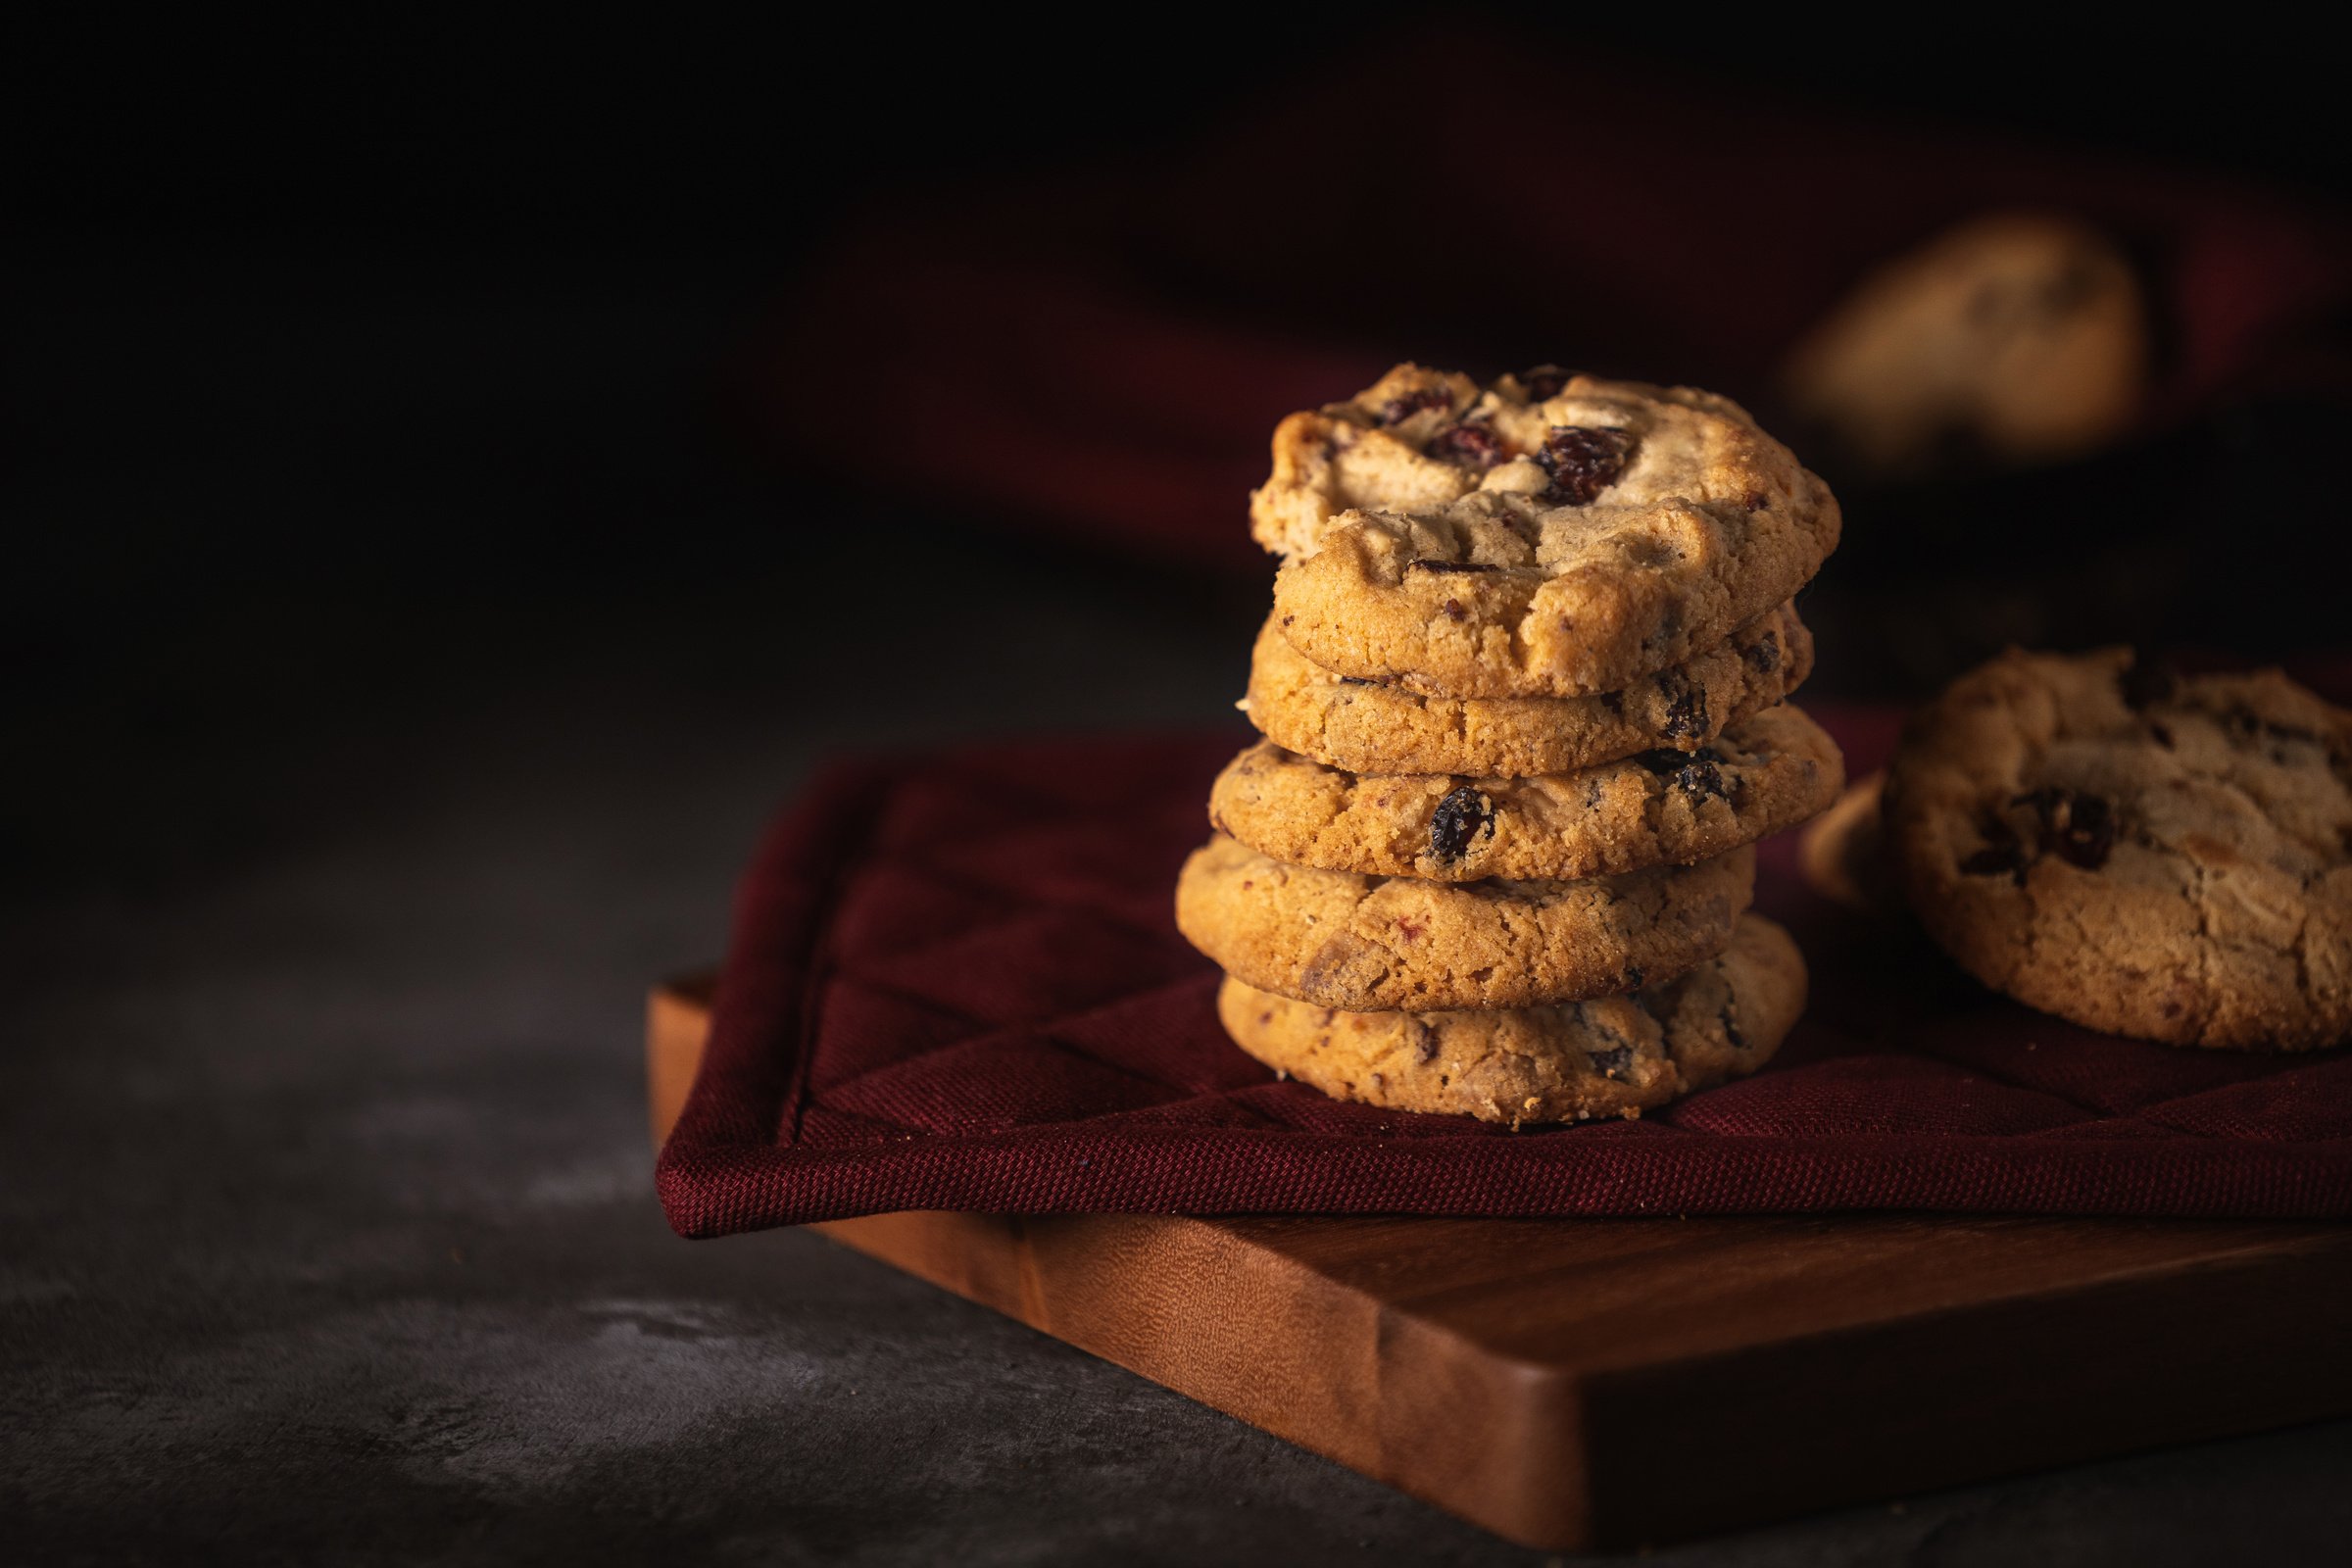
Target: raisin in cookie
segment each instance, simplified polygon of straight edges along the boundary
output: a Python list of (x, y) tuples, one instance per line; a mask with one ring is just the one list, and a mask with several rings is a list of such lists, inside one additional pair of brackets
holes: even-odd
[(1738, 721), (1784, 699), (1803, 682), (1813, 665), (1813, 640), (1791, 606), (1785, 604), (1738, 629), (1728, 642), (1619, 691), (1581, 698), (1457, 699), (1421, 694), (1398, 684), (1339, 675), (1318, 666), (1293, 648), (1270, 617), (1256, 641), (1245, 712), (1278, 746), (1339, 767), (1365, 773), (1447, 773), (1519, 778), (1564, 772), (1664, 746), (1693, 751)]
[(1366, 876), (1284, 864), (1219, 835), (1189, 859), (1179, 878), (1175, 914), (1182, 934), (1222, 968), (1258, 989), (1350, 1010), (1508, 1007), (1614, 994), (1685, 971), (1721, 952), (1752, 896), (1754, 852), (1744, 849), (1700, 865), (1574, 882), (1489, 881), (1458, 886), (1410, 878)]
[(1801, 956), (1784, 929), (1752, 913), (1742, 918), (1724, 954), (1673, 979), (1649, 984), (1628, 996), (1498, 1011), (1346, 1012), (1292, 1000), (1228, 977), (1218, 996), (1219, 1014), (1231, 1038), (1257, 1059), (1330, 1096), (1406, 1111), (1468, 1114), (1495, 1122), (1559, 1122), (1609, 1116), (1632, 1117), (1683, 1095), (1753, 1071), (1769, 1059), (1804, 1008), (1807, 978)]
[(2106, 239), (2073, 220), (2031, 214), (1999, 214), (1964, 223), (1867, 278), (1793, 350), (1785, 374), (1790, 405), (1857, 464), (1886, 475), (1914, 475), (1972, 461), (2021, 464), (2061, 459), (2099, 449), (2125, 433), (2134, 419), (2150, 376), (2147, 311), (2131, 266)]
[(1782, 705), (1744, 720), (1695, 752), (1658, 750), (1583, 770), (1524, 779), (1347, 772), (1261, 741), (1239, 754), (1211, 788), (1210, 816), (1218, 830), (1279, 860), (1327, 869), (1462, 883), (1489, 877), (1568, 881), (1708, 859), (1802, 822), (1833, 804), (1843, 784), (1842, 759), (1834, 741), (1798, 710)]
[(2352, 718), (2274, 671), (2181, 679), (2134, 662), (2130, 650), (2110, 649), (2079, 657), (2010, 652), (1963, 677), (1914, 718), (1889, 772), (1883, 810), (1886, 843), (1910, 905), (1936, 940), (1988, 986), (2087, 1027), (2188, 1046), (2303, 1049), (2338, 1044), (2352, 1029)]
[[(1808, 581), (1838, 542), (1840, 513), (1826, 487), (1732, 402), (1701, 391), (1574, 377), (1529, 383), (1507, 376), (1472, 399), (1463, 378), (1442, 376), (1419, 392), (1399, 391), (1435, 374), (1405, 366), (1351, 406), (1353, 416), (1296, 416), (1278, 436), (1276, 475), (1252, 500), (1261, 539), (1290, 554), (1277, 578), (1276, 614), (1284, 635), (1311, 661), (1344, 676), (1404, 678), (1418, 689), (1462, 697), (1587, 696), (1619, 689), (1720, 644)], [(1320, 422), (1315, 453), (1282, 460), (1301, 418)], [(1377, 447), (1382, 461), (1360, 471), (1349, 466), (1360, 448)], [(1388, 403), (1371, 415), (1358, 408), (1386, 395)]]

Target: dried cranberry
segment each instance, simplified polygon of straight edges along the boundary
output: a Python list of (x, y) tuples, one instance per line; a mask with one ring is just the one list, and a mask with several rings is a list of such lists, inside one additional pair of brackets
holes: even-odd
[(1430, 828), (1430, 848), (1433, 858), (1443, 863), (1457, 862), (1464, 857), (1473, 841), (1492, 828), (1494, 817), (1492, 803), (1475, 788), (1465, 785), (1454, 788), (1441, 801), (1433, 813)]
[(1500, 441), (1493, 429), (1485, 425), (1465, 422), (1453, 425), (1432, 438), (1426, 449), (1427, 455), (1454, 464), (1490, 469), (1501, 461), (1503, 454)]
[(1745, 510), (1752, 514), (1770, 508), (1771, 498), (1768, 492), (1757, 491), (1747, 494), (1743, 500)]
[(1781, 650), (1777, 633), (1768, 631), (1742, 651), (1742, 657), (1748, 664), (1760, 673), (1770, 674), (1777, 670), (1781, 662)]
[(2011, 804), (2032, 807), (2039, 821), (2042, 854), (2054, 854), (2079, 868), (2096, 870), (2106, 862), (2114, 844), (2117, 827), (2113, 807), (2103, 798), (2050, 786), (2016, 796)]
[(2108, 802), (2096, 796), (2078, 796), (2071, 802), (2066, 822), (2051, 846), (2062, 858), (2082, 869), (2095, 870), (2104, 865), (2112, 851), (2116, 836), (2115, 813)]
[(1383, 426), (1393, 426), (1427, 409), (1452, 406), (1451, 394), (1445, 389), (1432, 387), (1391, 399), (1377, 412), (1377, 422)]
[(1424, 1064), (1434, 1060), (1439, 1053), (1440, 1040), (1437, 1030), (1425, 1021), (1416, 1018), (1413, 1022), (1417, 1059)]
[(1588, 1052), (1588, 1059), (1593, 1070), (1613, 1080), (1623, 1081), (1627, 1070), (1631, 1065), (1634, 1053), (1630, 1045)]
[(1668, 749), (1655, 749), (1638, 754), (1631, 760), (1655, 776), (1672, 779), (1678, 787), (1690, 794), (1731, 800), (1731, 788), (1718, 767), (1728, 760), (1712, 747), (1702, 747), (1690, 753)]
[(2170, 665), (2160, 661), (2150, 661), (2135, 654), (2132, 662), (2118, 675), (2118, 683), (2124, 702), (2134, 710), (2140, 710), (2171, 698), (2178, 687), (2179, 675)]
[(1463, 621), (1466, 617), (1466, 612), (1458, 600), (1451, 598), (1445, 600), (1441, 608), (1444, 613), (1450, 619), (1457, 622)]
[(1570, 373), (1557, 366), (1544, 365), (1522, 372), (1519, 378), (1530, 402), (1542, 402), (1557, 396), (1570, 378)]
[(1730, 802), (1735, 784), (1728, 782), (1712, 760), (1695, 760), (1681, 770), (1676, 779), (1679, 788), (1694, 796), (1711, 796)]
[(1637, 443), (1632, 431), (1608, 427), (1551, 426), (1537, 460), (1551, 477), (1543, 498), (1556, 505), (1587, 506), (1620, 477)]
[(1675, 682), (1677, 689), (1668, 702), (1661, 728), (1662, 737), (1671, 740), (1693, 739), (1707, 732), (1709, 719), (1704, 688), (1691, 686), (1678, 677)]
[(2007, 821), (1987, 811), (1980, 823), (1980, 831), (1987, 846), (1963, 858), (1959, 869), (1970, 875), (2012, 875), (2019, 884), (2023, 885), (2032, 857)]

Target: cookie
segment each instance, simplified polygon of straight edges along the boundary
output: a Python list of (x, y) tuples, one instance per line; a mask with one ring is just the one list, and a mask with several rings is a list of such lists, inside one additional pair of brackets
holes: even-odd
[(1561, 882), (1490, 881), (1460, 885), (1285, 865), (1219, 834), (1188, 860), (1179, 878), (1175, 914), (1183, 935), (1221, 967), (1257, 989), (1348, 1010), (1508, 1007), (1614, 994), (1682, 972), (1721, 952), (1752, 895), (1754, 852), (1744, 849), (1696, 866), (1653, 869), (1622, 877)]
[(1843, 784), (1842, 760), (1835, 742), (1797, 709), (1780, 705), (1744, 720), (1695, 752), (1658, 750), (1579, 771), (1522, 779), (1418, 774), (1353, 774), (1259, 741), (1230, 762), (1211, 787), (1210, 817), (1214, 827), (1251, 849), (1298, 866), (1452, 882), (1501, 877), (1529, 880), (1576, 880), (1709, 859), (1808, 819), (1835, 802)]
[[(1546, 368), (1483, 388), (1467, 375), (1403, 363), (1353, 398), (1284, 417), (1272, 436), (1272, 474), (1250, 497), (1251, 535), (1266, 551), (1284, 556), (1312, 554), (1331, 518), (1352, 510), (1440, 508), (1477, 490), (1491, 469), (1503, 466), (1505, 432), (1493, 424), (1495, 412), (1516, 411), (1561, 384), (1557, 373)], [(1517, 433), (1541, 443), (1545, 427), (1530, 427)]]
[(2047, 462), (2094, 451), (2125, 435), (2135, 418), (2150, 378), (2149, 316), (2139, 283), (2127, 260), (2099, 233), (2068, 218), (2013, 213), (1981, 218), (1947, 232), (1863, 280), (1793, 350), (1784, 374), (1789, 404), (1857, 466), (1890, 476), (1912, 476), (1988, 460), (1998, 466)]
[(1903, 904), (1886, 860), (1881, 811), (1885, 771), (1875, 771), (1852, 784), (1827, 810), (1806, 824), (1798, 843), (1799, 871), (1809, 887), (1826, 899), (1861, 912), (1873, 914), (1899, 913)]
[[(1420, 690), (1459, 697), (1581, 697), (1618, 690), (1723, 643), (1740, 626), (1785, 601), (1812, 576), (1838, 540), (1840, 514), (1826, 486), (1730, 401), (1700, 391), (1576, 377), (1539, 386), (1541, 401), (1510, 376), (1464, 404), (1458, 376), (1390, 403), (1445, 396), (1379, 427), (1317, 416), (1334, 455), (1283, 463), (1252, 502), (1260, 537), (1291, 553), (1277, 576), (1276, 616), (1284, 635), (1312, 662), (1343, 676), (1404, 679)], [(1403, 367), (1367, 396), (1433, 374)], [(1350, 453), (1377, 446), (1382, 461), (1357, 473)], [(1467, 457), (1461, 431), (1485, 432)]]
[(1581, 698), (1447, 698), (1415, 692), (1400, 684), (1336, 675), (1297, 653), (1270, 617), (1256, 639), (1245, 710), (1258, 729), (1286, 750), (1354, 772), (1526, 777), (1569, 771), (1664, 746), (1694, 751), (1730, 725), (1784, 699), (1803, 682), (1813, 666), (1813, 640), (1791, 605), (1784, 604), (1737, 629), (1729, 641), (1618, 691)]
[(1416, 1112), (1464, 1114), (1510, 1124), (1628, 1117), (1715, 1083), (1752, 1072), (1770, 1058), (1804, 1008), (1807, 978), (1801, 956), (1784, 929), (1752, 913), (1741, 919), (1726, 952), (1671, 980), (1654, 982), (1630, 995), (1501, 1011), (1338, 1011), (1255, 989), (1228, 977), (1217, 998), (1220, 1017), (1233, 1040), (1258, 1060), (1334, 1098)]
[(2352, 717), (2274, 671), (2181, 679), (2115, 648), (2077, 657), (2012, 651), (1964, 676), (1915, 717), (1890, 767), (1883, 809), (1886, 839), (1909, 905), (1935, 938), (1980, 980), (2030, 1004), (2090, 1028), (2177, 1044), (2228, 1049), (2305, 1049), (2334, 1045), (2352, 1033)]

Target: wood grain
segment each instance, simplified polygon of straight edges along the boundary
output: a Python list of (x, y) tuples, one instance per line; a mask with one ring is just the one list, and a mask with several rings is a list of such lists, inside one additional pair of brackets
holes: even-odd
[[(2352, 1226), (1870, 1214), (1671, 1220), (1470, 1220), (1405, 1217), (1006, 1216), (904, 1212), (815, 1226), (841, 1242), (1517, 1541), (1552, 1550), (1632, 1545), (2018, 1471), (2352, 1411)], [(648, 1032), (649, 1104), (657, 1143), (682, 1108), (708, 1031), (709, 981), (689, 979), (653, 992)]]

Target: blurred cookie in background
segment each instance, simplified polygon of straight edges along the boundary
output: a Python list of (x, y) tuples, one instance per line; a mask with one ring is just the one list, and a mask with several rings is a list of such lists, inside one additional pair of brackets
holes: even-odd
[(1835, 903), (1867, 914), (1900, 913), (1905, 906), (1884, 852), (1882, 802), (1886, 774), (1878, 769), (1849, 784), (1837, 803), (1806, 825), (1798, 840), (1798, 861), (1802, 877), (1812, 890)]
[(2145, 297), (2130, 264), (2116, 246), (2080, 220), (2050, 214), (2003, 213), (1974, 219), (1867, 275), (1792, 350), (1783, 369), (1784, 390), (1793, 410), (1855, 469), (1881, 478), (1917, 478), (1961, 468), (2024, 466), (2081, 457), (2117, 442), (2133, 424), (2150, 375), (2150, 329)]

